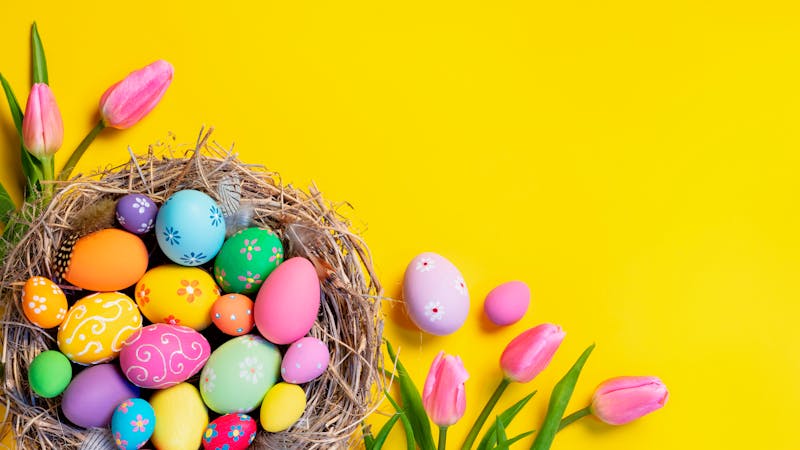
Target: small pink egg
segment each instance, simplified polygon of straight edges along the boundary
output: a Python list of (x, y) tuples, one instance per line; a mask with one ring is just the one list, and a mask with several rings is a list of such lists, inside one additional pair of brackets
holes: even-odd
[(528, 287), (524, 282), (518, 281), (512, 281), (500, 285), (493, 289), (486, 297), (484, 305), (485, 312), (490, 321), (499, 326), (505, 326), (515, 323), (521, 319), (527, 311), (530, 301), (530, 291)]
[(281, 374), (284, 381), (293, 384), (299, 384), (308, 382), (320, 376), (326, 369), (329, 363), (330, 355), (328, 348), (322, 341), (314, 337), (305, 337), (292, 344), (285, 353), (281, 366)]

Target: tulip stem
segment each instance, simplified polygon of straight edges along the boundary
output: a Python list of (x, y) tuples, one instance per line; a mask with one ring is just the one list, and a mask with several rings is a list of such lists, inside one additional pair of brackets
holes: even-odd
[(73, 152), (65, 165), (60, 172), (58, 179), (64, 181), (69, 178), (73, 170), (86, 150), (101, 131), (106, 127), (102, 120), (87, 134), (87, 135)]
[(446, 442), (447, 426), (440, 426), (439, 429), (438, 445), (437, 450), (445, 450), (446, 446)]
[(39, 158), (42, 168), (42, 181), (46, 181), (42, 185), (44, 204), (47, 205), (52, 197), (54, 187), (52, 183), (54, 179), (54, 157), (52, 155)]
[(586, 416), (591, 414), (591, 405), (584, 408), (579, 410), (578, 410), (563, 418), (560, 423), (557, 432), (563, 429), (574, 422)]
[(463, 450), (470, 450), (480, 431), (492, 410), (504, 392), (511, 382), (510, 378), (504, 377), (486, 404), (470, 430), (464, 443), (461, 448)]

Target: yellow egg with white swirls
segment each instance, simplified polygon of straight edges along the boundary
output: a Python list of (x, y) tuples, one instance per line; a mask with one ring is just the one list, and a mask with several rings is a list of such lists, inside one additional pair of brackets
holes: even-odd
[(142, 327), (142, 317), (134, 301), (124, 294), (117, 292), (110, 292), (90, 295), (79, 300), (70, 308), (58, 330), (57, 339), (59, 349), (71, 360), (79, 364), (87, 365), (110, 361), (118, 355), (124, 343), (129, 336)]

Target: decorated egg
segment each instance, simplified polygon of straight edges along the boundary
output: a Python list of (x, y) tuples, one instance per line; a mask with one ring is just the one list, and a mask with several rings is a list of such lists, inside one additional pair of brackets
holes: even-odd
[(45, 329), (56, 327), (62, 323), (66, 315), (68, 306), (66, 297), (62, 290), (58, 286), (48, 279), (40, 276), (34, 276), (25, 283), (22, 293), (22, 306), (23, 312), (26, 317), (33, 324)]
[(290, 346), (284, 355), (281, 366), (281, 375), (284, 381), (294, 384), (300, 384), (308, 382), (320, 376), (326, 369), (329, 363), (330, 357), (329, 351), (326, 345), (320, 340), (314, 337), (306, 337), (297, 341)]
[(68, 359), (61, 352), (50, 350), (41, 353), (34, 358), (29, 367), (28, 372), (28, 376), (29, 384), (36, 394), (44, 398), (52, 398), (61, 394), (68, 386), (72, 378), (72, 367)]
[(238, 232), (225, 241), (215, 260), (214, 271), (215, 277), (220, 287), (226, 292), (249, 294), (256, 293), (266, 278), (283, 260), (283, 249), (281, 241), (273, 231), (265, 228), (248, 228)]
[(235, 450), (245, 450), (255, 439), (257, 431), (257, 424), (251, 417), (245, 414), (232, 413), (221, 416), (210, 423), (205, 430), (202, 443), (205, 450), (214, 450), (218, 449)]
[(267, 393), (263, 401), (260, 413), (260, 421), (263, 428), (269, 432), (278, 432), (286, 430), (299, 420), (305, 411), (307, 399), (304, 391), (298, 385), (281, 382), (272, 387)]
[(122, 227), (128, 231), (135, 234), (144, 234), (150, 231), (154, 226), (157, 213), (157, 208), (154, 202), (148, 196), (141, 194), (128, 194), (119, 199), (116, 206), (116, 216), (117, 220)]
[(249, 333), (254, 326), (253, 312), (253, 302), (245, 296), (240, 294), (226, 294), (218, 298), (213, 305), (211, 312), (211, 320), (219, 330), (226, 334), (234, 336), (238, 336)]
[(435, 335), (445, 335), (453, 333), (462, 326), (468, 316), (470, 301), (466, 284), (458, 269), (447, 259), (435, 253), (422, 253), (413, 259), (405, 271), (403, 289), (403, 294), (408, 315), (417, 326), (422, 330)]
[(274, 345), (255, 335), (244, 335), (230, 340), (223, 344), (212, 353), (201, 373), (200, 382), (200, 389), (203, 400), (208, 407), (219, 414), (225, 414), (235, 412), (249, 412), (258, 407), (267, 391), (277, 381), (281, 360), (280, 353)]
[(490, 321), (497, 325), (502, 326), (513, 324), (521, 319), (525, 314), (528, 308), (530, 300), (530, 291), (528, 287), (524, 282), (518, 281), (512, 281), (499, 285), (487, 294), (484, 305), (484, 310)]
[(267, 279), (258, 293), (254, 308), (255, 322), (259, 332), (272, 343), (279, 344), (289, 344), (305, 336), (311, 329), (316, 319), (320, 304), (320, 285), (316, 270), (309, 260), (299, 257), (295, 257), (287, 260), (276, 268)]
[(119, 292), (91, 294), (79, 300), (68, 311), (66, 317), (59, 327), (57, 337), (58, 348), (71, 360), (80, 364), (95, 364), (111, 360), (117, 356), (127, 338), (142, 326), (142, 318), (136, 305), (130, 298)]
[(159, 323), (144, 327), (132, 334), (125, 342), (120, 354), (120, 365), (125, 376), (134, 384), (140, 387), (151, 389), (162, 389), (179, 384), (199, 372), (210, 356), (210, 345), (203, 335), (189, 327)]
[(88, 290), (103, 292), (122, 290), (135, 284), (147, 270), (148, 258), (148, 253), (145, 245), (139, 237), (126, 231), (110, 228), (86, 235), (77, 240), (72, 249), (63, 277), (67, 281), (78, 287)]
[(140, 398), (131, 398), (125, 400), (114, 410), (111, 421), (111, 430), (116, 445), (119, 450), (128, 450), (141, 448), (150, 438), (154, 431), (156, 423), (155, 413), (151, 405), (146, 401)]
[(163, 390), (156, 391), (150, 399), (150, 403), (155, 413), (156, 421), (155, 428), (152, 438), (152, 443), (158, 450), (194, 450), (200, 448), (201, 442), (208, 423), (208, 413), (197, 390), (192, 384), (182, 383)]
[(225, 221), (220, 208), (214, 200), (205, 193), (195, 190), (182, 190), (169, 197), (158, 212), (155, 229), (159, 246), (165, 255), (174, 262), (186, 266), (197, 266), (208, 262), (217, 254), (224, 242), (226, 226)]
[(211, 309), (220, 292), (213, 279), (207, 272), (199, 268), (181, 266), (170, 264), (153, 268), (145, 273), (136, 286), (136, 301), (145, 317), (154, 323), (166, 323), (187, 326), (196, 330), (201, 331), (211, 324)]
[(125, 399), (139, 396), (139, 388), (129, 383), (118, 368), (111, 364), (100, 364), (85, 369), (76, 375), (63, 394), (61, 406), (64, 415), (74, 424), (85, 428), (96, 427), (105, 427), (109, 425), (114, 411)]

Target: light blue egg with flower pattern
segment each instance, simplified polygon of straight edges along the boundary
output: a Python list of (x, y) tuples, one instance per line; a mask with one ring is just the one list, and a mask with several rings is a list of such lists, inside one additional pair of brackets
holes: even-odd
[(132, 398), (124, 401), (114, 410), (111, 421), (111, 429), (115, 444), (119, 450), (129, 450), (141, 448), (150, 438), (154, 432), (156, 419), (154, 411), (151, 405), (145, 400), (138, 398)]
[(204, 193), (196, 190), (182, 190), (170, 196), (159, 210), (157, 215), (155, 229), (159, 247), (168, 258), (178, 264), (185, 266), (198, 266), (210, 261), (219, 251), (223, 244), (225, 238), (226, 224), (220, 207), (211, 197)]

